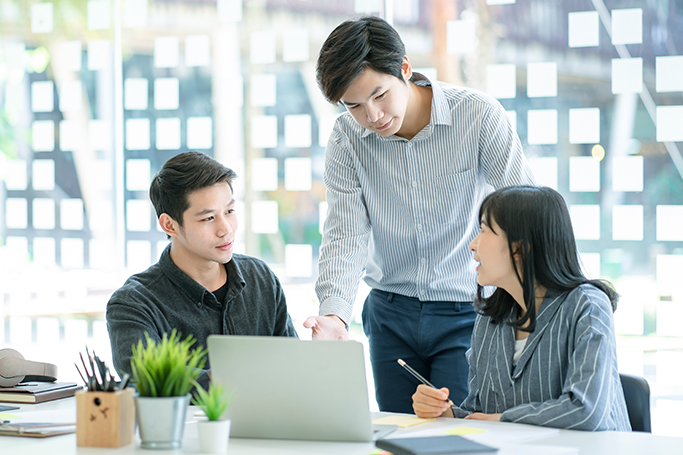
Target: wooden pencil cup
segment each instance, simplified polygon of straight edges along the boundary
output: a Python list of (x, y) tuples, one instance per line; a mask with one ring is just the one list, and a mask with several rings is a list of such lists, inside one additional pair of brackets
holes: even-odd
[(135, 421), (134, 389), (128, 388), (121, 391), (111, 392), (76, 392), (77, 408), (77, 446), (108, 447), (114, 448), (128, 445), (134, 441)]

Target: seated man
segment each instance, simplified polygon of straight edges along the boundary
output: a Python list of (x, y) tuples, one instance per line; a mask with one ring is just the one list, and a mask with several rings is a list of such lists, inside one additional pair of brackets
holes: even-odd
[[(196, 152), (186, 152), (169, 159), (152, 181), (150, 195), (161, 227), (171, 241), (162, 254), (159, 261), (143, 272), (132, 276), (112, 296), (107, 304), (106, 316), (115, 367), (119, 374), (130, 373), (131, 346), (144, 338), (145, 331), (154, 341), (160, 341), (164, 334), (177, 328), (183, 339), (191, 334), (197, 339), (195, 346), (205, 347), (210, 334), (276, 336), (298, 336), (288, 314), (284, 293), (277, 278), (265, 263), (258, 259), (232, 253), (237, 225), (232, 186), (235, 173), (207, 155)], [(204, 371), (198, 380), (206, 389), (210, 377)]]

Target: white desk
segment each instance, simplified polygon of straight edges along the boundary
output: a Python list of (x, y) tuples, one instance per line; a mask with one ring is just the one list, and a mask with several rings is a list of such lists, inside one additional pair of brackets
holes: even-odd
[[(533, 446), (551, 446), (577, 449), (569, 452), (581, 455), (602, 455), (607, 454), (630, 455), (683, 454), (683, 438), (656, 436), (644, 433), (601, 432), (597, 433), (563, 430), (551, 435), (537, 439), (521, 442), (516, 446), (506, 447), (497, 454), (502, 455), (541, 453), (547, 452), (539, 447), (538, 451), (531, 450)], [(189, 421), (185, 428), (182, 450), (170, 451), (153, 451), (141, 449), (139, 439), (131, 445), (117, 449), (109, 449), (77, 447), (75, 434), (52, 437), (44, 439), (0, 436), (0, 453), (11, 455), (79, 455), (111, 454), (122, 455), (162, 453), (185, 454), (199, 454), (196, 424)], [(244, 439), (231, 438), (228, 451), (229, 455), (369, 455), (376, 449), (373, 443), (348, 443), (272, 440)], [(69, 398), (36, 405), (20, 405), (20, 410), (7, 412), (11, 414), (21, 415), (28, 411), (59, 411), (65, 421), (75, 421), (75, 398)], [(404, 432), (412, 432), (422, 430), (431, 426), (435, 427), (452, 423), (453, 419), (438, 419), (437, 421), (397, 431)], [(486, 422), (494, 428), (502, 426), (523, 431), (527, 426), (505, 423)], [(194, 409), (190, 409), (188, 416), (191, 421)]]

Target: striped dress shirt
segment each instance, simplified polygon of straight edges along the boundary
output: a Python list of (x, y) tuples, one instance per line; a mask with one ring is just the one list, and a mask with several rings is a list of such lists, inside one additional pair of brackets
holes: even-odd
[(585, 284), (564, 293), (548, 291), (539, 310), (535, 330), (529, 336), (518, 363), (514, 368), (512, 362), (515, 340), (515, 329), (504, 323), (494, 324), (489, 317), (479, 315), (476, 320), (472, 337), (472, 346), (467, 355), (469, 366), (469, 394), (457, 410), (456, 417), (463, 417), (473, 412), (481, 412), (489, 414), (501, 413), (501, 421), (589, 431), (608, 430), (627, 431), (631, 430), (617, 366), (616, 349), (612, 307), (607, 296), (593, 285)]
[(326, 149), (324, 179), (327, 191), (328, 212), (324, 227), (316, 292), (321, 303), (320, 315), (334, 314), (349, 323), (361, 275), (370, 287), (426, 301), (473, 301), (476, 290), (476, 275), (469, 244), (479, 230), (477, 215), (481, 200), (494, 189), (517, 184), (533, 184), (534, 180), (523, 153), (519, 139), (500, 103), (484, 93), (439, 82), (431, 83), (421, 75), (414, 73), (417, 84), (432, 86), (431, 122), (410, 141), (395, 135), (386, 138), (360, 126), (347, 111), (337, 119)]

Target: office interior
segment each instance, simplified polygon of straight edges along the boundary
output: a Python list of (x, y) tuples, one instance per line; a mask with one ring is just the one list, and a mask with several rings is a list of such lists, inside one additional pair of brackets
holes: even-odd
[[(683, 403), (683, 82), (683, 4), (675, 0), (377, 0), (0, 0), (0, 346), (18, 349), (26, 358), (57, 363), (60, 380), (80, 380), (73, 364), (86, 345), (105, 360), (111, 357), (104, 312), (108, 297), (130, 276), (155, 262), (168, 241), (159, 228), (147, 192), (152, 177), (169, 157), (189, 149), (206, 152), (237, 172), (235, 187), (239, 227), (236, 251), (265, 259), (284, 285), (291, 316), (302, 339), (312, 336), (301, 324), (318, 309), (314, 286), (326, 206), (322, 177), (325, 146), (334, 121), (344, 110), (325, 102), (314, 80), (318, 49), (335, 26), (346, 19), (372, 13), (388, 20), (401, 34), (414, 69), (430, 78), (475, 88), (496, 97), (508, 112), (539, 184), (557, 188), (569, 205), (583, 265), (589, 277), (610, 279), (622, 297), (615, 316), (620, 371), (646, 377), (652, 390), (652, 433), (678, 436)], [(361, 283), (349, 337), (365, 342), (359, 315), (368, 287)]]

